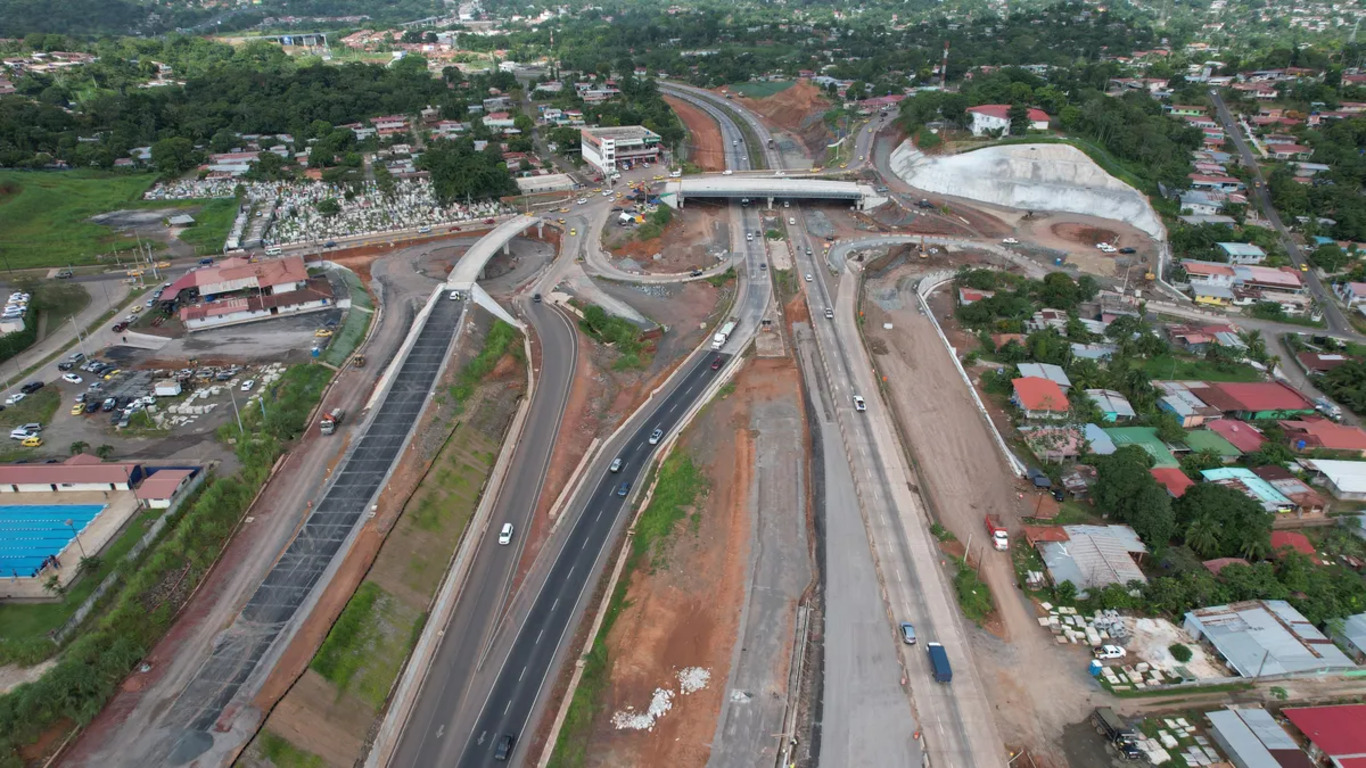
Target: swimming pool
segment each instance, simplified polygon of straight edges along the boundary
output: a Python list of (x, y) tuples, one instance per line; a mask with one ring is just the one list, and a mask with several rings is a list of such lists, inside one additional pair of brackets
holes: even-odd
[[(105, 505), (0, 505), (0, 577), (31, 577), (36, 575), (48, 557), (58, 554), (73, 539), (73, 530), (80, 532), (105, 509)], [(74, 567), (78, 565), (79, 554), (74, 558), (68, 556), (63, 558), (62, 567)]]

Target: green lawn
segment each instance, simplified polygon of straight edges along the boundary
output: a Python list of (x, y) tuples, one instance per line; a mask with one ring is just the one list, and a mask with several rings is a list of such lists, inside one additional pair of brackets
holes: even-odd
[(1262, 380), (1262, 375), (1255, 369), (1250, 366), (1241, 364), (1231, 365), (1221, 368), (1202, 358), (1168, 355), (1164, 355), (1144, 361), (1142, 367), (1151, 378), (1159, 380), (1202, 380), (1222, 382), (1252, 382)]
[(45, 281), (38, 284), (36, 290), (35, 301), (41, 308), (46, 320), (46, 331), (49, 336), (58, 331), (61, 324), (67, 322), (89, 304), (90, 295), (82, 285), (66, 281)]
[(263, 753), (276, 768), (326, 768), (327, 764), (323, 758), (296, 746), (280, 736), (265, 730), (261, 735), (260, 746)]
[(342, 270), (341, 274), (349, 289), (352, 306), (348, 311), (344, 322), (334, 336), (321, 358), (323, 362), (338, 366), (344, 363), (364, 338), (373, 317), (373, 302), (370, 296), (365, 290), (358, 276), (349, 270)]
[(60, 266), (78, 263), (92, 263), (96, 254), (118, 247), (133, 249), (135, 242), (125, 243), (109, 228), (87, 221), (90, 216), (139, 204), (141, 194), (155, 181), (151, 174), (120, 174), (91, 171), (49, 172), (0, 171), (0, 245), (12, 268)]
[(236, 199), (216, 199), (205, 202), (193, 216), (196, 220), (196, 224), (181, 233), (180, 240), (194, 247), (197, 253), (210, 255), (222, 252), (225, 240), (235, 218), (238, 206)]
[(185, 241), (209, 252), (219, 252), (233, 218), (236, 203), (232, 200), (192, 201), (142, 201), (141, 196), (155, 180), (155, 175), (82, 170), (61, 172), (0, 171), (0, 250), (8, 260), (7, 266), (14, 269), (93, 264), (99, 254), (136, 248), (136, 240), (119, 236), (113, 229), (89, 221), (89, 217), (116, 210), (134, 208), (192, 208), (198, 224), (185, 232)]
[(787, 89), (793, 85), (792, 81), (784, 82), (747, 82), (727, 85), (728, 90), (734, 91), (746, 97), (755, 99), (768, 97)]
[[(7, 430), (19, 425), (31, 422), (49, 423), (61, 402), (61, 395), (55, 385), (50, 385), (28, 396), (16, 405), (8, 406), (0, 414), (0, 427)], [(17, 392), (22, 382), (12, 381), (13, 391)]]

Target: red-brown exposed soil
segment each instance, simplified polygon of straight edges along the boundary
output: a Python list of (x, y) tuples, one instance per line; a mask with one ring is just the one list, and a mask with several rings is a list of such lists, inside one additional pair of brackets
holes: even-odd
[(823, 114), (832, 107), (823, 91), (808, 80), (803, 79), (771, 96), (758, 99), (736, 97), (736, 101), (761, 115), (770, 123), (782, 130), (792, 134), (802, 143), (813, 158), (824, 157), (826, 146), (833, 138), (823, 119)]
[[(744, 597), (744, 580), (749, 544), (749, 493), (755, 449), (750, 427), (750, 408), (757, 402), (799, 398), (796, 369), (791, 359), (755, 359), (735, 378), (736, 392), (713, 404), (690, 428), (679, 447), (699, 465), (709, 482), (708, 492), (699, 500), (697, 521), (682, 520), (649, 565), (634, 573), (627, 591), (627, 608), (619, 615), (608, 638), (610, 685), (592, 735), (589, 766), (665, 765), (702, 768), (707, 762), (720, 710)], [(673, 698), (673, 707), (648, 731), (618, 730), (610, 723), (611, 714), (630, 707), (639, 712), (647, 707), (656, 688), (678, 689), (675, 672), (692, 665), (710, 670), (710, 682), (704, 690)]]
[(1061, 222), (1051, 226), (1049, 230), (1055, 235), (1063, 239), (1088, 245), (1093, 245), (1103, 242), (1112, 242), (1118, 238), (1118, 233), (1107, 229), (1079, 224), (1074, 222)]
[[(690, 204), (687, 210), (675, 213), (660, 237), (646, 240), (627, 240), (619, 246), (609, 248), (617, 258), (630, 258), (638, 263), (644, 272), (677, 274), (695, 269), (705, 269), (716, 265), (716, 259), (708, 253), (709, 245), (715, 251), (726, 248), (728, 233), (726, 208), (702, 200)], [(608, 230), (612, 242), (619, 240), (629, 234), (611, 225)]]
[(682, 100), (665, 95), (664, 99), (681, 119), (689, 132), (690, 143), (687, 148), (687, 159), (705, 171), (720, 171), (725, 169), (724, 144), (719, 127), (713, 119), (701, 110)]

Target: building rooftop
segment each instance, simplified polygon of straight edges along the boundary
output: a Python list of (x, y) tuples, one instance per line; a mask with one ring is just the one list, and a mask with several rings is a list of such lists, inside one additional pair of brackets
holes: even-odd
[(1266, 442), (1266, 438), (1252, 424), (1232, 419), (1217, 419), (1206, 423), (1206, 428), (1221, 437), (1226, 441), (1244, 453), (1256, 452)]
[(1019, 363), (1017, 368), (1021, 377), (1049, 379), (1064, 389), (1071, 388), (1070, 379), (1062, 367), (1054, 364), (1041, 363)]
[(1149, 470), (1158, 483), (1164, 486), (1173, 498), (1180, 498), (1191, 487), (1195, 484), (1181, 469), (1172, 467), (1156, 467)]
[(1028, 411), (1043, 411), (1063, 413), (1069, 411), (1069, 404), (1066, 396), (1058, 384), (1048, 379), (1033, 377), (1025, 377), (1012, 380), (1017, 401), (1021, 408)]
[(1085, 393), (1103, 414), (1113, 414), (1118, 418), (1132, 418), (1137, 415), (1129, 401), (1120, 393), (1116, 391), (1103, 389), (1086, 389)]
[(1117, 449), (1115, 443), (1103, 429), (1095, 424), (1089, 423), (1084, 426), (1083, 436), (1086, 441), (1092, 454), (1105, 455), (1113, 454)]
[(1270, 511), (1295, 506), (1292, 502), (1267, 481), (1259, 477), (1249, 469), (1242, 467), (1222, 467), (1213, 469), (1202, 470), (1201, 474), (1205, 481), (1228, 486), (1240, 491)]
[(1233, 242), (1219, 242), (1215, 244), (1228, 255), (1231, 257), (1248, 257), (1261, 258), (1266, 256), (1265, 250), (1253, 244)]
[(609, 139), (617, 141), (658, 141), (662, 138), (653, 131), (642, 126), (610, 126), (608, 127), (586, 127), (581, 129), (581, 133), (600, 139)]
[(1361, 703), (1322, 707), (1288, 708), (1281, 713), (1303, 733), (1308, 740), (1329, 757), (1339, 761), (1346, 759), (1359, 759), (1366, 754), (1366, 707)]
[(1178, 467), (1179, 463), (1165, 444), (1157, 436), (1155, 427), (1120, 427), (1105, 429), (1106, 433), (1117, 447), (1121, 447), (1125, 445), (1137, 445), (1150, 454), (1154, 458), (1156, 467)]
[(1070, 581), (1077, 587), (1079, 595), (1085, 595), (1090, 589), (1115, 584), (1126, 584), (1134, 580), (1146, 583), (1146, 578), (1134, 559), (1134, 555), (1146, 553), (1146, 548), (1132, 528), (1122, 525), (1072, 525), (1062, 527), (1067, 540), (1040, 542), (1037, 546), (1055, 583)]
[(1197, 395), (1206, 403), (1224, 412), (1313, 411), (1313, 405), (1294, 389), (1279, 382), (1210, 382), (1205, 388), (1198, 391)]
[(188, 469), (162, 469), (156, 471), (145, 480), (138, 488), (135, 493), (136, 497), (143, 500), (162, 499), (170, 499), (183, 481), (194, 474), (196, 470)]
[(1285, 420), (1278, 422), (1284, 430), (1292, 448), (1299, 450), (1319, 448), (1334, 450), (1357, 451), (1366, 451), (1366, 432), (1360, 428), (1336, 423), (1326, 419), (1304, 419), (1300, 420)]
[(1299, 463), (1308, 470), (1320, 473), (1341, 492), (1353, 494), (1361, 494), (1366, 493), (1366, 461), (1354, 461), (1311, 459), (1301, 459)]
[(1187, 447), (1193, 452), (1211, 451), (1223, 459), (1232, 459), (1242, 455), (1242, 451), (1221, 435), (1208, 429), (1187, 430), (1184, 440)]
[(1202, 565), (1213, 574), (1217, 576), (1226, 567), (1233, 564), (1250, 565), (1246, 559), (1234, 557), (1221, 557), (1203, 561)]
[[(1287, 602), (1281, 599), (1243, 602), (1197, 609), (1186, 614), (1185, 625), (1196, 638), (1208, 640), (1233, 670), (1243, 677), (1273, 676), (1290, 673), (1354, 668), (1352, 661), (1325, 636)], [(1366, 729), (1358, 729), (1365, 735)]]
[(15, 485), (54, 485), (58, 486), (76, 484), (119, 484), (137, 480), (141, 475), (141, 465), (133, 462), (118, 462), (106, 463), (91, 454), (78, 454), (60, 463), (54, 464), (0, 464), (0, 486)]
[(1236, 764), (1245, 768), (1313, 768), (1313, 762), (1292, 737), (1270, 713), (1259, 707), (1207, 711), (1206, 716), (1211, 722), (1215, 739)]
[[(1011, 105), (1005, 104), (992, 104), (972, 107), (965, 110), (969, 113), (982, 114), (1001, 119), (1007, 119), (1009, 110)], [(1044, 111), (1036, 108), (1028, 108), (1028, 119), (1032, 122), (1047, 122), (1050, 118)]]

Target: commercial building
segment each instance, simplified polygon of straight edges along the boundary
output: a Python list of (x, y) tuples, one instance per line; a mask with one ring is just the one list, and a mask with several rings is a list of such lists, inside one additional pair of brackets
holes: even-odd
[(582, 128), (580, 132), (582, 157), (600, 173), (607, 174), (618, 170), (626, 163), (634, 163), (646, 161), (658, 162), (661, 156), (661, 136), (643, 126), (620, 126), (614, 127)]
[(0, 493), (115, 491), (129, 491), (143, 479), (145, 472), (141, 464), (122, 462), (106, 463), (89, 454), (78, 454), (58, 464), (12, 464), (0, 465)]
[(216, 265), (191, 271), (172, 283), (163, 294), (161, 302), (180, 302), (179, 316), (186, 329), (192, 331), (327, 309), (333, 305), (334, 297), (326, 278), (310, 279), (301, 256), (288, 256), (277, 259), (254, 262), (244, 258), (230, 258)]
[(1198, 387), (1187, 386), (1203, 402), (1217, 409), (1226, 416), (1249, 421), (1285, 419), (1301, 415), (1311, 415), (1316, 412), (1314, 406), (1296, 390), (1279, 382), (1207, 382)]
[(522, 194), (537, 194), (551, 192), (566, 192), (571, 191), (576, 187), (573, 179), (566, 174), (546, 174), (518, 178), (514, 180)]
[(1205, 713), (1211, 724), (1211, 734), (1215, 742), (1236, 768), (1313, 768), (1313, 763), (1291, 735), (1276, 720), (1270, 713), (1258, 706), (1241, 709), (1227, 709)]
[(1232, 670), (1242, 677), (1254, 678), (1304, 672), (1319, 672), (1354, 669), (1353, 662), (1301, 614), (1283, 600), (1257, 600), (1197, 609), (1186, 613), (1183, 627), (1195, 640), (1207, 642)]

